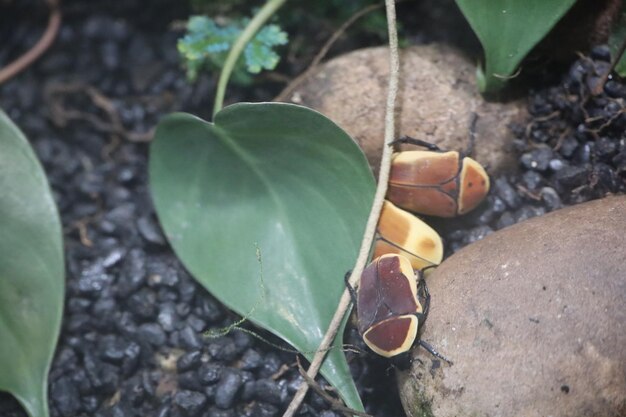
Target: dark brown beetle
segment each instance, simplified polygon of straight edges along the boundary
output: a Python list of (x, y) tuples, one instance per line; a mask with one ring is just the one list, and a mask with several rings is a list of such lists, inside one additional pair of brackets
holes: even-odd
[(449, 361), (438, 353), (428, 344), (419, 339), (419, 329), (426, 319), (430, 303), (430, 296), (423, 275), (423, 271), (418, 270), (416, 276), (409, 260), (403, 256), (394, 254), (388, 254), (374, 259), (363, 272), (357, 294), (348, 286), (356, 300), (358, 329), (368, 347), (376, 353), (387, 358), (393, 358), (407, 353), (416, 341), (433, 355), (449, 363)]

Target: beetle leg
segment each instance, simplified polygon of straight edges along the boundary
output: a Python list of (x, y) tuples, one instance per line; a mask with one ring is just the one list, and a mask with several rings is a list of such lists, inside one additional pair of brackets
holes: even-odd
[(462, 156), (470, 156), (473, 152), (476, 136), (476, 125), (479, 117), (477, 113), (473, 112), (470, 117), (469, 138), (469, 142), (467, 148)]
[(356, 292), (353, 286), (350, 284), (349, 279), (351, 275), (352, 271), (353, 270), (348, 270), (344, 277), (345, 284), (350, 294), (353, 305), (356, 306), (357, 302), (357, 297)]
[(438, 146), (432, 143), (423, 140), (417, 139), (407, 136), (403, 136), (395, 140), (390, 143), (391, 146), (397, 144), (410, 144), (418, 146), (424, 147), (429, 150), (434, 151), (443, 151)]
[(422, 323), (425, 321), (428, 315), (430, 304), (430, 295), (422, 270), (418, 270), (416, 271), (418, 283), (418, 297), (424, 299), (423, 310), (422, 315), (423, 319)]
[(428, 352), (432, 355), (442, 360), (448, 364), (449, 365), (453, 365), (453, 362), (449, 360), (434, 349), (431, 345), (424, 341), (420, 339), (419, 342), (420, 346), (421, 346)]

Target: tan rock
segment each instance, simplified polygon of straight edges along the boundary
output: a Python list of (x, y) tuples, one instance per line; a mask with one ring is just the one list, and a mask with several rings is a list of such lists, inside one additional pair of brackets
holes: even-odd
[[(513, 136), (508, 126), (512, 121), (523, 121), (527, 116), (525, 104), (519, 100), (507, 104), (486, 102), (478, 92), (475, 80), (475, 63), (467, 61), (459, 52), (445, 45), (434, 44), (410, 47), (402, 51), (400, 88), (396, 113), (398, 136), (407, 135), (435, 143), (448, 150), (465, 150), (468, 144), (472, 112), (478, 115), (474, 156), (493, 174), (516, 167), (516, 163), (511, 147)], [(384, 135), (384, 116), (388, 77), (388, 50), (384, 46), (359, 50), (334, 59), (325, 64), (287, 97), (288, 101), (313, 108), (323, 113), (341, 126), (361, 145), (373, 167), (378, 168)]]
[(441, 363), (439, 368), (433, 368), (433, 357), (422, 349), (414, 349), (412, 370), (398, 374), (401, 397), (408, 416), (462, 417), (467, 416), (509, 417), (626, 416), (626, 195), (591, 202), (560, 210), (499, 231), (463, 249), (442, 263), (427, 280), (432, 296), (430, 313), (421, 337), (455, 363), (451, 366)]

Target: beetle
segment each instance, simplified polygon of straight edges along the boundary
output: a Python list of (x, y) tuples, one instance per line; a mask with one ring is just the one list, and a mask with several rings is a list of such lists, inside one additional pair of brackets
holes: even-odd
[(414, 270), (420, 270), (430, 266), (437, 266), (443, 259), (443, 242), (437, 232), (420, 219), (412, 214), (397, 207), (389, 201), (385, 201), (379, 219), (373, 257), (377, 258), (382, 255), (390, 253), (400, 254), (408, 258)]
[(405, 136), (397, 140), (392, 144), (405, 143), (424, 147), (429, 150), (395, 152), (393, 155), (388, 190), (386, 198), (399, 207), (416, 213), (441, 217), (453, 217), (464, 214), (476, 208), (488, 193), (490, 185), (489, 177), (484, 168), (478, 162), (462, 153), (455, 151), (444, 151), (435, 145), (424, 141)]
[(430, 295), (421, 269), (414, 272), (409, 260), (405, 256), (394, 254), (387, 254), (374, 259), (363, 272), (357, 292), (346, 282), (356, 304), (358, 329), (366, 345), (374, 352), (386, 358), (405, 356), (396, 363), (401, 364), (409, 357), (407, 353), (416, 341), (433, 355), (451, 364), (448, 360), (433, 349), (430, 345), (419, 338), (419, 331), (427, 317), (430, 304)]

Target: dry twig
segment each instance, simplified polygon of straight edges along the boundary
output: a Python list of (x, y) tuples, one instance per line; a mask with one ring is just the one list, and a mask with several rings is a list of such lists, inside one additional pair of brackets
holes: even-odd
[(309, 376), (302, 366), (299, 358), (297, 355), (297, 364), (300, 375), (303, 377), (307, 385), (311, 388), (326, 401), (331, 405), (331, 408), (342, 413), (347, 417), (353, 416), (366, 417), (374, 417), (369, 414), (355, 410), (345, 406), (341, 401), (331, 396), (323, 389), (319, 385), (316, 381)]
[[(62, 84), (58, 83), (47, 86), (44, 93), (45, 100), (49, 105), (52, 119), (55, 124), (62, 127), (66, 126), (69, 121), (76, 120), (86, 121), (98, 130), (103, 132), (117, 134), (131, 142), (147, 142), (151, 141), (154, 133), (154, 129), (144, 132), (133, 132), (125, 128), (115, 105), (111, 99), (107, 97), (95, 87), (81, 83), (74, 83)], [(62, 100), (58, 97), (66, 94), (86, 94), (94, 105), (103, 111), (108, 120), (104, 120), (95, 114), (73, 109), (69, 109), (64, 106)]]
[(50, 13), (47, 26), (42, 36), (32, 48), (15, 60), (0, 70), (0, 85), (18, 74), (30, 65), (44, 53), (51, 45), (56, 37), (61, 24), (61, 20), (62, 16), (60, 8), (60, 0), (46, 0), (50, 9)]

